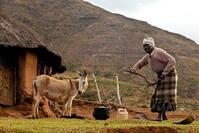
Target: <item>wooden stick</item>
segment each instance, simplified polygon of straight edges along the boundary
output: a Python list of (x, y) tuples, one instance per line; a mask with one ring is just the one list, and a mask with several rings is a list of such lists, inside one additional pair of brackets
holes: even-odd
[(120, 95), (119, 91), (119, 87), (118, 76), (116, 75), (117, 88), (117, 93), (119, 104), (120, 105), (122, 105)]
[(102, 102), (100, 94), (99, 89), (96, 78), (94, 74), (94, 72), (92, 75), (94, 79), (95, 84), (97, 91), (98, 95), (98, 99), (101, 104)]
[(141, 74), (134, 72), (133, 72), (129, 70), (125, 70), (125, 72), (131, 73), (139, 76), (143, 78), (147, 84), (147, 87), (153, 86), (157, 84), (158, 82), (159, 81), (152, 83), (149, 81), (148, 80), (146, 77)]

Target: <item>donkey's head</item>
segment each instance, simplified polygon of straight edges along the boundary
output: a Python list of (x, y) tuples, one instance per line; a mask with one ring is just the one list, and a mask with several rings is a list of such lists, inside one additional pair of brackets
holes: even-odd
[(88, 82), (87, 73), (84, 69), (84, 72), (82, 73), (78, 72), (79, 76), (80, 75), (79, 79), (79, 83), (78, 94), (80, 95), (87, 90), (88, 86)]

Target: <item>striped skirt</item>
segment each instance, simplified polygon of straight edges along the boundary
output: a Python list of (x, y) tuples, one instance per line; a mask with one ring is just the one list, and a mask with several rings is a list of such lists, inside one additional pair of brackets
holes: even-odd
[[(177, 81), (178, 79), (176, 69), (173, 69), (168, 75), (157, 84), (154, 94), (152, 95), (151, 102), (151, 111), (154, 112), (161, 112), (170, 111), (174, 111), (176, 110), (177, 98)], [(159, 73), (158, 76), (160, 76)]]

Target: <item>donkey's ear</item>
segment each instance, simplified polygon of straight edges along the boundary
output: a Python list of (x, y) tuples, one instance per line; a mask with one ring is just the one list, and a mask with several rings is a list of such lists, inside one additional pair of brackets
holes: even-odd
[(86, 70), (85, 69), (83, 72), (83, 76), (85, 76), (86, 78), (87, 74)]
[(76, 72), (80, 75), (78, 76), (83, 76), (83, 74), (81, 72), (77, 71)]

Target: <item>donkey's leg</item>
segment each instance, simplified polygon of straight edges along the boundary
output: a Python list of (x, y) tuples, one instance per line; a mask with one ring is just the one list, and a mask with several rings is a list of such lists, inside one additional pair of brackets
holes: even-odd
[(39, 109), (40, 98), (41, 100), (40, 96), (36, 96), (34, 97), (33, 108), (33, 116), (34, 118), (38, 118), (39, 116), (38, 107)]
[(62, 116), (65, 116), (67, 107), (68, 105), (68, 98), (65, 103), (65, 105), (62, 112)]
[(39, 118), (40, 118), (39, 113), (39, 108), (40, 102), (38, 102), (36, 106), (36, 117)]
[(31, 114), (33, 114), (33, 118), (36, 118), (36, 105), (37, 103), (35, 99), (33, 100), (32, 109), (33, 113)]
[(36, 106), (36, 117), (39, 118), (40, 118), (39, 113), (39, 106), (41, 102), (42, 98), (43, 97), (39, 96), (37, 97)]
[(72, 103), (74, 98), (70, 98), (69, 101), (69, 114), (70, 118), (71, 116), (72, 112), (71, 114), (72, 110)]

